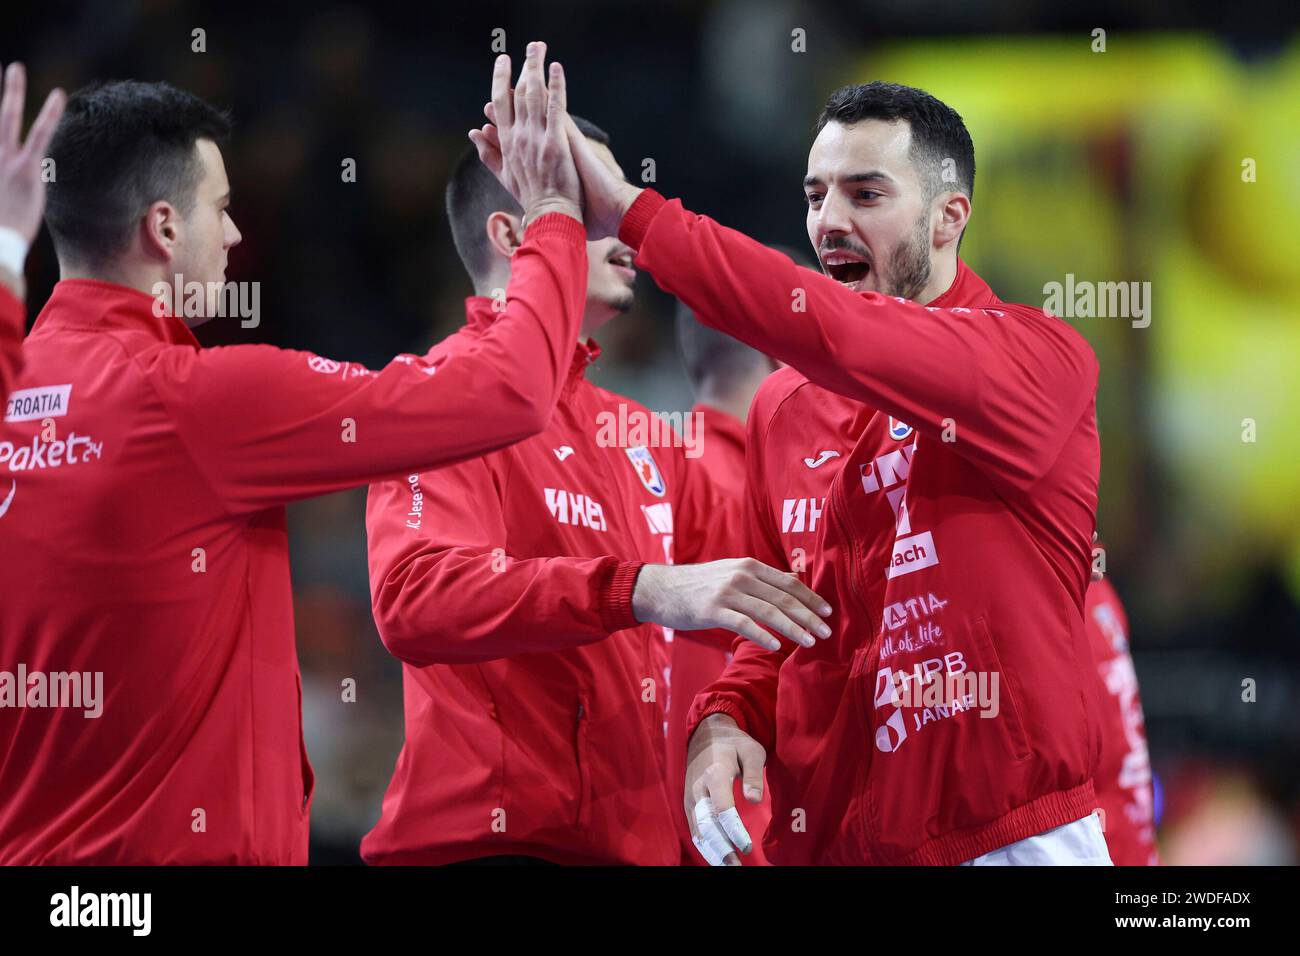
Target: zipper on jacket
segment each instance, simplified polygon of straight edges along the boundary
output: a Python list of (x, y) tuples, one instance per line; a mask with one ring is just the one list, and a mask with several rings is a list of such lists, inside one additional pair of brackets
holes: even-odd
[(582, 826), (584, 822), (584, 815), (587, 809), (588, 771), (584, 757), (584, 721), (588, 718), (584, 699), (580, 697), (577, 703), (574, 738), (574, 749), (578, 783), (577, 810), (575, 817), (575, 826)]

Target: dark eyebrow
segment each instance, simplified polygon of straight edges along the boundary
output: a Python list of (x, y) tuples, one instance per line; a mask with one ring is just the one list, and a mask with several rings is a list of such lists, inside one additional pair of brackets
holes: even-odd
[[(892, 183), (893, 179), (882, 171), (874, 170), (866, 172), (851, 174), (840, 178), (840, 182), (856, 184), (867, 182), (881, 182)], [(825, 185), (818, 177), (809, 174), (804, 181), (804, 187)]]

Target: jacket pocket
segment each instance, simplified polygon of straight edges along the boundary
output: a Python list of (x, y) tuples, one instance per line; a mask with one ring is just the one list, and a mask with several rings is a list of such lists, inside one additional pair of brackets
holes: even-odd
[(577, 774), (577, 798), (574, 822), (576, 827), (583, 827), (588, 823), (590, 814), (590, 766), (588, 752), (588, 731), (590, 720), (588, 701), (585, 696), (579, 696), (576, 704), (574, 738), (574, 749)]
[(1031, 754), (1015, 691), (1012, 677), (1002, 664), (1001, 659), (985, 618), (981, 617), (974, 620), (973, 631), (974, 639), (979, 643), (980, 660), (991, 665), (998, 676), (997, 703), (999, 710), (998, 719), (1002, 720), (1008, 736), (1011, 751), (1016, 761), (1026, 760)]
[(298, 701), (297, 716), (299, 727), (299, 735), (302, 799), (300, 814), (307, 815), (314, 789), (315, 777), (309, 759), (306, 747), (303, 723), (303, 690), (300, 672), (295, 675)]

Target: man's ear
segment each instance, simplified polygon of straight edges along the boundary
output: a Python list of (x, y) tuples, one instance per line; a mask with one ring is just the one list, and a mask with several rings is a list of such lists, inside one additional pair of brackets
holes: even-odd
[(497, 254), (510, 259), (521, 244), (524, 232), (521, 227), (521, 218), (503, 211), (495, 211), (486, 220), (486, 232), (490, 245)]
[(955, 243), (960, 237), (969, 219), (971, 209), (970, 200), (965, 194), (958, 192), (945, 193), (940, 201), (939, 218), (935, 231), (934, 242), (936, 247), (943, 247), (950, 243)]
[(181, 225), (180, 217), (175, 207), (162, 199), (152, 204), (147, 210), (141, 227), (144, 250), (146, 254), (169, 263), (175, 256), (180, 239)]

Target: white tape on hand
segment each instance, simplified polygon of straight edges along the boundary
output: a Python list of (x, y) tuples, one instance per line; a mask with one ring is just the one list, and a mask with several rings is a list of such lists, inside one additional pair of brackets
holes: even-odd
[(752, 849), (752, 840), (742, 822), (737, 808), (731, 807), (718, 815), (718, 820), (731, 843), (743, 853), (748, 854)]
[(701, 855), (710, 866), (725, 866), (725, 860), (717, 855), (710, 846), (706, 843), (698, 836), (693, 836), (692, 841)]
[(701, 853), (710, 864), (716, 866), (725, 865), (725, 857), (729, 854), (733, 853), (735, 849), (720, 826), (711, 799), (706, 796), (697, 801), (694, 811), (699, 836), (696, 843)]
[(8, 227), (0, 226), (0, 266), (10, 271), (19, 277), (23, 276), (25, 261), (29, 246), (25, 238), (15, 230)]

